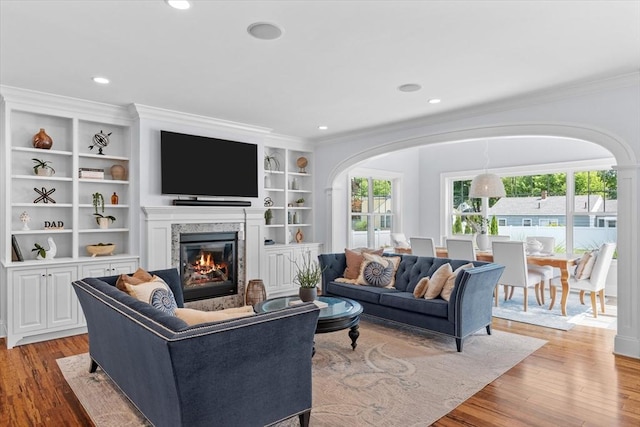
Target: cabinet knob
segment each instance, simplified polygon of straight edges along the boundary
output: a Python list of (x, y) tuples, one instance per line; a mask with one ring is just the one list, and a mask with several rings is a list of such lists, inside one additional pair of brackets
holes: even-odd
[(48, 276), (51, 277), (52, 275), (53, 274), (49, 273)]
[(45, 275), (44, 273), (40, 276), (45, 277), (46, 277), (46, 273)]

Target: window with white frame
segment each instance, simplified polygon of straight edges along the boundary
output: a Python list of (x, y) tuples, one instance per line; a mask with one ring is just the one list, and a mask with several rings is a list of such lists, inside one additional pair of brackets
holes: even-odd
[[(508, 235), (514, 240), (524, 240), (529, 236), (544, 236), (555, 237), (557, 250), (578, 253), (595, 248), (605, 242), (617, 242), (617, 176), (615, 170), (608, 167), (593, 168), (594, 161), (591, 167), (571, 164), (546, 168), (540, 165), (528, 166), (537, 174), (527, 175), (525, 168), (507, 169), (502, 178), (506, 192), (506, 197), (499, 199), (488, 198), (488, 218), (494, 223), (493, 234)], [(452, 173), (445, 175), (447, 194), (446, 235), (475, 232), (465, 226), (465, 219), (482, 212), (480, 205), (482, 200), (469, 198), (468, 191), (471, 180), (468, 175)], [(547, 173), (539, 174), (540, 169), (548, 169)]]
[(393, 180), (384, 177), (364, 176), (351, 176), (350, 181), (350, 247), (378, 247), (391, 245), (390, 234), (392, 230), (396, 207), (396, 203), (393, 196)]

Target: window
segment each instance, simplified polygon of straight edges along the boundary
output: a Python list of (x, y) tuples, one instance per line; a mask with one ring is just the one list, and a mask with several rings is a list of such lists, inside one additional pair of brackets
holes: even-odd
[[(509, 169), (502, 178), (507, 196), (500, 199), (490, 198), (487, 213), (489, 218), (496, 223), (492, 234), (509, 235), (512, 240), (525, 240), (530, 236), (555, 237), (557, 252), (579, 253), (599, 247), (603, 242), (617, 242), (617, 175), (614, 169), (586, 167), (568, 164), (563, 166), (530, 165), (528, 169), (537, 171), (547, 169), (547, 173), (531, 175), (523, 174), (523, 168), (518, 168), (518, 175)], [(444, 177), (447, 185), (448, 210), (443, 218), (447, 220), (447, 235), (474, 231), (467, 228), (464, 220), (482, 211), (479, 200), (469, 199), (468, 188), (471, 181), (468, 177), (453, 173)]]
[(378, 247), (390, 245), (390, 234), (392, 229), (394, 213), (394, 200), (392, 196), (392, 180), (381, 178), (355, 176), (350, 179), (351, 192), (350, 197), (350, 220), (351, 247)]

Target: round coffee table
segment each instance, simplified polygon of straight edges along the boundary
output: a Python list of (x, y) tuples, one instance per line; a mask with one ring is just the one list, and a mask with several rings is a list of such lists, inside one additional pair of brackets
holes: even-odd
[[(351, 339), (351, 344), (353, 351), (356, 348), (359, 335), (358, 326), (361, 314), (363, 310), (361, 305), (356, 301), (342, 297), (326, 296), (319, 296), (317, 300), (328, 305), (321, 308), (316, 329), (316, 333), (325, 333), (343, 330), (349, 328), (348, 334)], [(254, 310), (258, 313), (262, 313), (280, 310), (289, 306), (299, 304), (301, 300), (297, 297), (280, 297), (260, 302), (254, 306)]]

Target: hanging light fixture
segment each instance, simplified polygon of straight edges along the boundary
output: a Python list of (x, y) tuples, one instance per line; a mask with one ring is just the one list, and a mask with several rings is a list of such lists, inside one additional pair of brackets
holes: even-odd
[(485, 150), (485, 157), (486, 161), (485, 166), (485, 173), (475, 176), (472, 181), (469, 192), (469, 197), (475, 198), (488, 197), (505, 197), (506, 194), (503, 183), (500, 177), (495, 174), (489, 173), (487, 171), (489, 163), (489, 156), (488, 149), (489, 151), (488, 141), (486, 141)]

